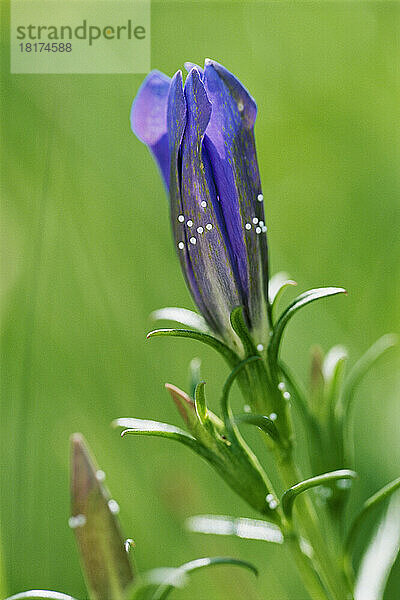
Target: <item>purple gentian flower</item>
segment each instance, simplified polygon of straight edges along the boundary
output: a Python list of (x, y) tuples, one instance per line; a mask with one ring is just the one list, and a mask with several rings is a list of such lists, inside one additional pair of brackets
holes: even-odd
[(206, 59), (204, 70), (190, 63), (185, 65), (189, 72), (184, 87), (180, 70), (171, 79), (157, 71), (152, 71), (145, 79), (133, 103), (131, 115), (132, 129), (139, 139), (148, 145), (158, 164), (170, 197), (172, 227), (177, 250), (189, 289), (198, 307), (212, 330), (229, 343), (235, 337), (230, 324), (230, 312), (238, 306), (243, 306), (247, 323), (257, 344), (266, 341), (268, 327), (267, 320), (267, 248), (263, 200), (255, 147), (254, 130), (257, 108), (254, 100), (236, 77), (215, 61)]

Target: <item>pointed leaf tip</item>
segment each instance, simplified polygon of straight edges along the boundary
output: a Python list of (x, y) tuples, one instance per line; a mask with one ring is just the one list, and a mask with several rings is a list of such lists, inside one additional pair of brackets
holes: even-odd
[(124, 548), (124, 539), (121, 534), (116, 516), (118, 505), (111, 497), (103, 483), (104, 477), (104, 472), (98, 469), (90, 454), (89, 449), (84, 438), (81, 434), (72, 434), (71, 439), (71, 516), (69, 522), (70, 526), (74, 531), (90, 596), (92, 600), (107, 600), (111, 597), (116, 600), (123, 600), (126, 588), (133, 582), (133, 573), (132, 568)]

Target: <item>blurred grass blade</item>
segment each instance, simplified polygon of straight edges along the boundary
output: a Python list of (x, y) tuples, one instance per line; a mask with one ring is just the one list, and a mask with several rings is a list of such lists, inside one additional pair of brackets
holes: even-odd
[(188, 575), (194, 572), (211, 566), (224, 565), (233, 565), (245, 568), (251, 571), (257, 576), (259, 571), (249, 562), (242, 560), (229, 557), (215, 557), (209, 558), (207, 557), (191, 561), (175, 569), (170, 569), (165, 581), (161, 584), (154, 594), (151, 600), (165, 600), (176, 587), (182, 587), (186, 584)]
[(353, 401), (356, 389), (363, 378), (376, 361), (388, 350), (394, 347), (398, 342), (398, 337), (394, 334), (386, 334), (377, 340), (356, 363), (351, 370), (345, 384), (343, 396), (343, 413), (348, 413)]
[(162, 320), (173, 321), (192, 328), (204, 333), (210, 333), (210, 329), (202, 316), (195, 312), (190, 310), (178, 307), (164, 307), (166, 308), (159, 309), (151, 313), (150, 318), (154, 320)]
[(270, 436), (272, 440), (278, 442), (280, 438), (279, 436), (279, 432), (273, 420), (270, 418), (264, 415), (255, 414), (251, 413), (244, 413), (239, 415), (235, 415), (234, 420), (236, 424), (244, 424), (253, 425), (257, 427), (265, 433)]
[(62, 593), (54, 591), (44, 590), (30, 590), (22, 593), (18, 593), (6, 599), (7, 600), (77, 600), (69, 595)]
[(354, 544), (361, 526), (371, 511), (400, 488), (400, 477), (394, 480), (383, 487), (365, 501), (360, 511), (355, 518), (348, 533), (345, 545), (345, 555), (349, 558), (354, 546)]
[(337, 287), (327, 287), (309, 290), (298, 296), (280, 316), (274, 328), (273, 334), (268, 349), (271, 362), (275, 365), (277, 361), (282, 336), (287, 324), (294, 315), (303, 307), (319, 299), (343, 293), (347, 293), (345, 289)]
[(103, 483), (104, 473), (97, 469), (90, 455), (85, 440), (81, 434), (74, 434), (71, 438), (71, 505), (72, 515), (69, 522), (75, 533), (85, 577), (91, 600), (123, 600), (126, 588), (133, 582), (133, 573), (130, 561), (124, 547), (124, 539), (121, 534), (116, 515), (118, 511), (118, 505), (110, 496)]
[(396, 494), (391, 500), (388, 507), (373, 536), (362, 558), (357, 577), (355, 589), (355, 600), (383, 600), (386, 584), (392, 567), (399, 552), (400, 546), (400, 494)]
[(210, 515), (200, 515), (191, 517), (186, 520), (186, 527), (191, 531), (197, 533), (233, 536), (246, 539), (259, 540), (275, 543), (282, 544), (284, 540), (281, 530), (277, 525), (261, 520), (245, 518), (235, 518), (230, 516)]
[(298, 495), (315, 487), (322, 485), (330, 484), (333, 481), (338, 481), (344, 479), (353, 479), (357, 477), (357, 474), (353, 471), (345, 469), (323, 474), (303, 481), (296, 484), (284, 492), (281, 501), (282, 509), (287, 517), (292, 519), (292, 515), (294, 502)]
[(237, 354), (233, 351), (225, 344), (213, 336), (206, 333), (196, 331), (181, 329), (159, 329), (150, 332), (147, 334), (147, 338), (168, 336), (171, 337), (181, 337), (193, 339), (204, 343), (219, 352), (231, 367), (234, 367), (240, 360)]

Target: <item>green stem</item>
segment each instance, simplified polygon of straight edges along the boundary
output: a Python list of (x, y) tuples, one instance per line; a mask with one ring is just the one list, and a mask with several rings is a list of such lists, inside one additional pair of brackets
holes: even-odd
[[(327, 597), (336, 600), (352, 600), (353, 596), (349, 589), (347, 580), (338, 560), (332, 556), (329, 548), (325, 540), (322, 532), (322, 528), (318, 523), (318, 517), (314, 507), (309, 497), (305, 494), (298, 497), (297, 512), (297, 520), (300, 530), (310, 544), (313, 550), (313, 556), (311, 560), (317, 573), (318, 573), (328, 593)], [(304, 479), (299, 471), (298, 467), (294, 462), (292, 456), (286, 456), (284, 460), (277, 458), (277, 467), (282, 481), (287, 488)]]
[(289, 545), (290, 550), (302, 579), (305, 587), (309, 594), (312, 600), (331, 600), (331, 597), (327, 595), (324, 587), (309, 557), (305, 555), (301, 547), (299, 536), (293, 532), (288, 533), (290, 534), (285, 534), (285, 543)]

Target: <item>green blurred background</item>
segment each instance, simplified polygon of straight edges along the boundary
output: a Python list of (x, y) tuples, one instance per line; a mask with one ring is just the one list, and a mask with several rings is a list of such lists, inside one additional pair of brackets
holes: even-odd
[[(119, 502), (124, 533), (136, 541), (136, 560), (141, 569), (174, 565), (207, 554), (230, 554), (254, 561), (262, 571), (258, 583), (245, 572), (223, 568), (193, 577), (189, 587), (176, 593), (176, 598), (300, 600), (307, 597), (284, 549), (257, 542), (188, 534), (181, 525), (188, 515), (202, 513), (252, 515), (249, 510), (201, 460), (168, 441), (120, 437), (109, 425), (118, 416), (146, 417), (180, 423), (162, 384), (167, 381), (186, 387), (189, 358), (200, 354), (212, 406), (227, 369), (211, 352), (187, 340), (145, 340), (151, 310), (168, 305), (193, 306), (180, 274), (169, 230), (168, 209), (163, 186), (149, 153), (129, 131), (129, 110), (143, 75), (9, 75), (7, 40), (8, 8), (3, 2), (3, 198), (1, 468), (1, 543), (5, 575), (2, 587), (9, 593), (31, 588), (51, 588), (85, 598), (85, 590), (72, 533), (68, 527), (68, 437), (73, 431), (83, 431), (107, 476), (108, 485)], [(337, 342), (347, 345), (353, 362), (379, 335), (399, 329), (400, 57), (399, 53), (400, 3), (156, 2), (152, 4), (152, 66), (171, 74), (187, 60), (201, 62), (209, 55), (233, 70), (251, 91), (258, 103), (257, 146), (267, 210), (272, 271), (285, 270), (298, 281), (300, 290), (317, 285), (344, 285), (350, 295), (315, 304), (293, 320), (284, 345), (285, 356), (299, 375), (306, 379), (310, 345), (319, 342), (325, 350)], [(355, 412), (358, 481), (349, 512), (368, 494), (399, 474), (400, 452), (399, 354), (386, 355), (361, 387)], [(400, 583), (400, 567), (396, 564), (385, 598), (397, 600)]]

